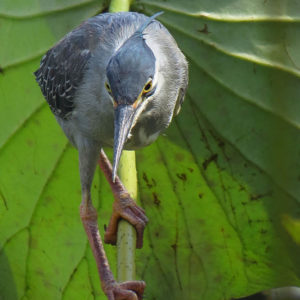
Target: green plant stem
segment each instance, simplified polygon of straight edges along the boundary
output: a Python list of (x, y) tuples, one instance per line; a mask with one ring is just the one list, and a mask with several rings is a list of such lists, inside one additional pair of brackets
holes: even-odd
[(109, 11), (112, 12), (129, 11), (130, 5), (132, 1), (130, 0), (111, 0), (109, 8)]
[[(134, 227), (125, 220), (121, 220), (118, 225), (117, 254), (117, 265), (118, 269), (117, 276), (118, 281), (135, 280), (135, 258), (136, 236), (136, 232)], [(119, 175), (123, 183), (129, 192), (132, 198), (135, 200), (137, 199), (137, 180), (135, 158), (135, 151), (123, 151), (119, 166)]]
[[(118, 225), (117, 244), (117, 280), (120, 282), (127, 281), (135, 279), (135, 259), (136, 237), (136, 232), (132, 225), (130, 225), (126, 220), (121, 220)], [(133, 199), (136, 200), (137, 198), (137, 177), (136, 173), (135, 152), (133, 151), (123, 151), (122, 155), (120, 160), (118, 173), (121, 180)], [(109, 10), (110, 12), (129, 11), (131, 0), (111, 0)]]

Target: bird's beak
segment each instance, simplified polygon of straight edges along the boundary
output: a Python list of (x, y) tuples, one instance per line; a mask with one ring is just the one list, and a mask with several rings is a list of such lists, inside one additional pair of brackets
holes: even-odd
[(128, 105), (120, 104), (115, 108), (114, 131), (114, 152), (113, 167), (112, 178), (113, 182), (115, 181), (115, 177), (117, 172), (119, 162), (124, 145), (128, 137), (133, 122), (133, 118), (135, 110), (133, 106), (132, 105)]

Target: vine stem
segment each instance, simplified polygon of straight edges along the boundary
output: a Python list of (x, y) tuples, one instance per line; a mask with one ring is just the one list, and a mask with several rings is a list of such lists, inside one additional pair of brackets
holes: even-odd
[[(120, 282), (126, 281), (135, 280), (135, 275), (136, 271), (135, 266), (136, 234), (134, 227), (124, 220), (121, 220), (118, 225), (117, 244), (117, 281)], [(135, 151), (127, 151), (123, 150), (121, 158), (119, 164), (119, 168), (118, 173), (121, 180), (133, 199), (136, 201), (137, 197), (137, 179), (136, 166)], [(131, 0), (111, 0), (109, 8), (109, 12), (129, 11)]]

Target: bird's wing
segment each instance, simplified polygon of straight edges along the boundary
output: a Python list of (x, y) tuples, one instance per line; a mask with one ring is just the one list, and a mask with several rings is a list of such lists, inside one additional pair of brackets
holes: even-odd
[(96, 46), (97, 40), (97, 27), (87, 23), (83, 23), (82, 25), (68, 34), (44, 55), (41, 61), (39, 69), (34, 74), (43, 94), (49, 105), (53, 113), (63, 119), (67, 119), (70, 115), (74, 107), (74, 96), (82, 80), (90, 58), (92, 51)]

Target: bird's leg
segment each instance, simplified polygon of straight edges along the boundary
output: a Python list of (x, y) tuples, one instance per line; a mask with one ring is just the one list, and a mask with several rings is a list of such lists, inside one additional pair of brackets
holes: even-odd
[(81, 219), (89, 240), (90, 245), (96, 261), (100, 278), (102, 288), (104, 292), (107, 296), (109, 300), (141, 300), (144, 290), (146, 284), (142, 281), (130, 281), (122, 283), (117, 283), (114, 278), (109, 265), (102, 242), (98, 228), (97, 219), (97, 210), (93, 207), (89, 194), (84, 194), (82, 202), (80, 208), (80, 213)]
[(97, 161), (97, 157), (99, 153), (97, 147), (89, 145), (90, 147), (85, 146), (79, 149), (79, 157), (80, 173), (82, 189), (82, 202), (80, 206), (80, 216), (96, 261), (100, 278), (102, 289), (107, 296), (108, 300), (141, 300), (145, 286), (144, 281), (130, 281), (121, 283), (117, 283), (112, 274), (105, 252), (98, 227), (97, 218), (97, 210), (93, 207), (90, 194), (91, 185)]
[(113, 194), (115, 199), (113, 206), (113, 212), (103, 240), (107, 243), (115, 245), (117, 238), (117, 229), (118, 221), (121, 217), (126, 220), (134, 226), (137, 232), (137, 248), (142, 248), (143, 242), (143, 234), (145, 226), (148, 220), (143, 209), (138, 206), (130, 196), (130, 195), (120, 180), (117, 175), (114, 183), (112, 180), (112, 167), (108, 158), (103, 150), (101, 150), (100, 155), (99, 164), (104, 174), (112, 189)]

